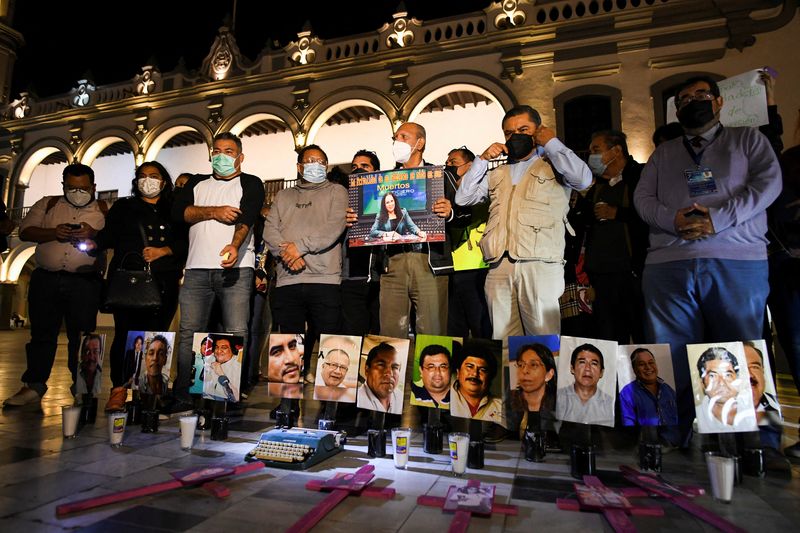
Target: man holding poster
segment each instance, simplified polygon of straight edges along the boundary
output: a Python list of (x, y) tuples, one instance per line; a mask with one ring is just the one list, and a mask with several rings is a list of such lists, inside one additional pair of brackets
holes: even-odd
[[(446, 274), (453, 272), (453, 266), (448, 232), (445, 230), (445, 242), (394, 244), (387, 246), (385, 263), (380, 277), (380, 318), (382, 335), (400, 338), (407, 338), (412, 304), (416, 313), (416, 333), (442, 335), (446, 333), (447, 319), (447, 295), (448, 281)], [(423, 158), (426, 142), (426, 131), (420, 124), (408, 122), (399, 127), (394, 137), (393, 154), (400, 168), (409, 169), (427, 165)], [(449, 225), (469, 218), (469, 211), (454, 206), (456, 179), (446, 169), (443, 173), (444, 179), (444, 197), (436, 198), (431, 210)], [(376, 229), (389, 236), (388, 241), (396, 240), (397, 231), (392, 232), (380, 227)], [(414, 231), (406, 221), (409, 232), (419, 237), (421, 229)], [(403, 214), (402, 208), (396, 204), (393, 208), (396, 213)], [(350, 214), (347, 221), (355, 222), (356, 215)], [(398, 216), (398, 226), (406, 218)]]
[(757, 129), (748, 127), (723, 127), (719, 122), (723, 102), (717, 82), (707, 76), (687, 79), (679, 88), (676, 97), (678, 119), (686, 131), (683, 137), (662, 143), (647, 162), (634, 195), (634, 204), (641, 217), (650, 227), (650, 245), (642, 280), (645, 303), (645, 341), (670, 343), (676, 382), (679, 422), (684, 447), (688, 445), (695, 413), (686, 348), (687, 344), (730, 341), (760, 337), (769, 287), (766, 242), (767, 221), (766, 210), (781, 192), (781, 172), (771, 144)]

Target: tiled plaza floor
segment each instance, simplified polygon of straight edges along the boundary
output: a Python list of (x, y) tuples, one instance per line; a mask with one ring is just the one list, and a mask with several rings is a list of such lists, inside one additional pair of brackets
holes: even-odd
[[(181, 489), (59, 519), (54, 515), (57, 504), (169, 480), (172, 471), (208, 464), (239, 464), (263, 431), (271, 426), (269, 411), (279, 400), (267, 397), (265, 385), (258, 387), (246, 405), (242, 424), (233, 424), (228, 441), (210, 441), (208, 433), (199, 435), (193, 452), (180, 451), (177, 422), (163, 422), (157, 434), (141, 434), (139, 427), (128, 427), (123, 448), (113, 449), (107, 443), (106, 417), (99, 413), (94, 427), (85, 427), (75, 440), (62, 440), (60, 407), (72, 402), (66, 365), (66, 338), (62, 335), (55, 368), (40, 412), (5, 408), (0, 416), (0, 529), (3, 533), (72, 530), (111, 532), (188, 531), (284, 531), (326, 496), (303, 488), (309, 479), (330, 477), (335, 471), (350, 471), (369, 462), (376, 466), (376, 485), (396, 488), (397, 496), (391, 501), (350, 497), (333, 510), (313, 531), (375, 532), (392, 531), (411, 532), (446, 531), (453, 516), (436, 509), (416, 505), (418, 495), (444, 496), (450, 485), (466, 483), (451, 476), (448, 456), (423, 454), (420, 434), (415, 432), (408, 471), (394, 469), (391, 457), (369, 460), (364, 437), (351, 439), (345, 452), (302, 473), (271, 468), (222, 482), (232, 490), (229, 498), (220, 501), (201, 488)], [(472, 518), (469, 531), (612, 531), (600, 515), (558, 510), (551, 500), (567, 494), (570, 484), (568, 456), (550, 453), (544, 463), (530, 463), (521, 458), (518, 441), (506, 441), (486, 451), (486, 469), (468, 471), (466, 478), (497, 485), (497, 501), (519, 506), (519, 516)], [(800, 518), (800, 470), (794, 465), (792, 475), (769, 475), (763, 479), (747, 477), (736, 487), (731, 505), (715, 503), (708, 495), (695, 500), (751, 532), (794, 531)], [(0, 332), (0, 398), (6, 398), (18, 390), (28, 330)], [(664, 517), (632, 517), (640, 531), (713, 531), (711, 527), (670, 504), (652, 498), (646, 503), (664, 507)], [(672, 452), (664, 457), (664, 476), (675, 483), (708, 486), (708, 478), (699, 448), (688, 453)], [(620, 481), (614, 472), (619, 464), (635, 465), (635, 443), (619, 451), (606, 446), (598, 458), (598, 467), (610, 486)], [(312, 424), (318, 405), (312, 401), (304, 406), (304, 422)], [(407, 408), (403, 423), (415, 423), (416, 414)], [(101, 411), (106, 397), (100, 399)]]

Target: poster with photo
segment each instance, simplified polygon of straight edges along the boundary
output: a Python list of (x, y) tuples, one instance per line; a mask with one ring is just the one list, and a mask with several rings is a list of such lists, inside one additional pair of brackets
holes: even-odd
[(402, 414), (406, 367), (410, 346), (410, 340), (372, 335), (364, 337), (361, 349), (361, 355), (359, 385), (357, 396), (357, 407), (370, 410), (394, 414)]
[(462, 344), (454, 349), (452, 369), (453, 377), (450, 394), (450, 412), (452, 416), (494, 422), (504, 427), (508, 427), (503, 401), (502, 341), (469, 338), (464, 340)]
[(138, 390), (138, 385), (139, 375), (144, 357), (145, 339), (145, 331), (141, 330), (134, 330), (127, 333), (123, 359), (124, 380), (132, 390)]
[(617, 342), (577, 337), (562, 336), (558, 361), (558, 386), (556, 404), (556, 416), (559, 420), (577, 423), (593, 424), (614, 427), (614, 411), (616, 392), (616, 374)]
[(354, 403), (356, 398), (362, 337), (357, 336), (335, 335), (321, 334), (319, 344), (319, 352), (313, 398), (322, 401), (332, 401), (350, 403)]
[(203, 368), (203, 398), (234, 403), (239, 401), (244, 344), (244, 338), (239, 335), (208, 332), (210, 333), (196, 333), (193, 338), (204, 355)]
[(214, 348), (214, 344), (208, 333), (197, 333), (193, 334), (192, 353), (193, 362), (191, 370), (192, 378), (189, 390), (190, 394), (202, 394), (204, 389), (205, 359), (213, 354)]
[(451, 486), (448, 491), (443, 508), (444, 511), (454, 512), (460, 510), (467, 511), (474, 514), (487, 515), (491, 515), (496, 486), (483, 484), (479, 486)]
[(619, 397), (623, 426), (670, 426), (678, 424), (676, 393), (670, 346), (666, 344), (639, 344), (637, 345), (619, 345), (617, 355), (617, 380), (620, 393)]
[(299, 399), (303, 397), (304, 363), (305, 344), (303, 334), (287, 333), (270, 333), (267, 346), (268, 362), (267, 378), (268, 382), (268, 395), (272, 397)]
[[(137, 368), (137, 372), (133, 378), (134, 388), (142, 394), (149, 394), (162, 396), (169, 390), (170, 382), (170, 373), (176, 333), (172, 332), (141, 331), (141, 332), (129, 332), (128, 336), (129, 342), (132, 333), (136, 334), (129, 345), (133, 363)], [(140, 338), (142, 342), (142, 348), (141, 355), (137, 357), (137, 349)], [(126, 359), (130, 353), (126, 350)]]
[(556, 405), (557, 373), (556, 362), (560, 347), (560, 337), (556, 335), (539, 335), (537, 336), (512, 336), (508, 337), (509, 361), (509, 386), (506, 392), (510, 409), (514, 413), (519, 417), (530, 411), (535, 412), (546, 411), (554, 414)]
[(102, 374), (106, 342), (106, 334), (89, 333), (84, 336), (81, 343), (79, 353), (78, 369), (76, 383), (76, 394), (80, 395), (88, 393), (97, 396), (101, 390)]
[(349, 207), (358, 215), (358, 221), (348, 229), (348, 240), (351, 247), (429, 242), (441, 242), (445, 240), (445, 220), (432, 212), (435, 200), (444, 196), (444, 166), (427, 166), (415, 168), (355, 174), (349, 176)]
[(756, 411), (756, 418), (758, 426), (767, 425), (780, 426), (782, 422), (781, 407), (778, 400), (776, 387), (773, 378), (769, 358), (765, 355), (768, 354), (766, 340), (743, 341), (749, 374), (753, 401)]
[(699, 433), (720, 433), (753, 431), (757, 430), (756, 420), (747, 361), (742, 342), (699, 344), (686, 345)]
[(414, 355), (410, 401), (411, 405), (449, 410), (452, 365), (452, 361), (454, 349), (460, 346), (461, 338), (420, 334), (415, 337), (415, 351)]

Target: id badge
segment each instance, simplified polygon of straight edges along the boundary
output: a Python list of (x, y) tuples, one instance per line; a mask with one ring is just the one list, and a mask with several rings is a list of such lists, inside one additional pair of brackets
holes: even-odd
[(717, 192), (717, 186), (711, 169), (707, 168), (696, 168), (694, 169), (688, 169), (684, 171), (685, 176), (688, 184), (689, 196), (693, 198)]

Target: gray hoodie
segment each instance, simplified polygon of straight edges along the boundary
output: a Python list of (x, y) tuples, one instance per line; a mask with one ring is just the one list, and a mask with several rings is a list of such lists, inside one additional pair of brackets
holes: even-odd
[(277, 287), (303, 283), (340, 284), (342, 255), (340, 237), (345, 229), (345, 216), (348, 203), (348, 194), (345, 188), (329, 181), (315, 184), (300, 180), (296, 186), (279, 191), (275, 197), (269, 214), (265, 222), (263, 237), (269, 249), (276, 258), (280, 259), (281, 243), (293, 242), (301, 253), (306, 264), (305, 268), (298, 271), (290, 271), (280, 260), (277, 269)]

